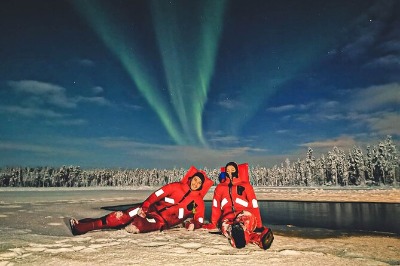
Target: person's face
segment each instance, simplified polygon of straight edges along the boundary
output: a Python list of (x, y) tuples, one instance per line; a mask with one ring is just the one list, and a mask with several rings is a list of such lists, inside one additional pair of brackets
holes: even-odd
[(200, 177), (196, 176), (194, 176), (191, 181), (190, 186), (191, 190), (195, 191), (196, 190), (200, 188), (202, 184), (202, 179), (201, 181)]
[(230, 179), (231, 178), (232, 180), (232, 174), (236, 172), (236, 168), (234, 166), (230, 165), (229, 164), (226, 168), (226, 172)]

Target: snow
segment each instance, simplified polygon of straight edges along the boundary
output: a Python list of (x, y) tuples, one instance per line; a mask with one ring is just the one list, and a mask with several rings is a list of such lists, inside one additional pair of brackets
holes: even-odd
[[(141, 201), (158, 188), (101, 189), (11, 189), (1, 188), (0, 193), (0, 265), (146, 265), (258, 265), (262, 264), (283, 265), (400, 265), (400, 237), (395, 235), (358, 235), (342, 234), (337, 236), (329, 235), (315, 238), (294, 236), (283, 233), (275, 233), (275, 240), (270, 249), (265, 251), (254, 245), (249, 245), (242, 249), (233, 249), (225, 237), (205, 230), (188, 231), (180, 227), (165, 231), (142, 234), (130, 234), (123, 230), (109, 230), (97, 231), (78, 236), (72, 236), (66, 223), (69, 217), (83, 218), (88, 217), (97, 217), (110, 213), (100, 207), (122, 205)], [(275, 188), (263, 187), (255, 189), (258, 199), (273, 200), (349, 201), (360, 202), (393, 202), (400, 203), (400, 189), (359, 189)], [(205, 198), (210, 199), (213, 195), (211, 190)]]

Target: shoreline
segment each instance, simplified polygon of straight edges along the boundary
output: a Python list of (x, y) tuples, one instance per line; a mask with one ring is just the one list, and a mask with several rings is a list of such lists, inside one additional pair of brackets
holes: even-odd
[[(351, 202), (380, 203), (400, 203), (400, 188), (388, 187), (371, 188), (363, 187), (352, 188), (330, 187), (329, 188), (323, 187), (253, 187), (258, 200), (273, 201), (289, 201), (312, 202)], [(42, 195), (53, 195), (56, 197), (57, 193), (61, 193), (72, 198), (77, 194), (79, 198), (94, 199), (97, 197), (95, 192), (101, 193), (101, 198), (118, 198), (118, 200), (126, 200), (132, 202), (133, 199), (138, 201), (146, 199), (149, 194), (159, 188), (157, 187), (52, 187), (42, 188), (25, 187), (21, 188), (9, 187), (0, 187), (1, 198), (0, 202), (11, 200), (18, 200), (19, 195), (23, 195), (32, 194), (40, 199)], [(215, 187), (213, 185), (204, 198), (205, 201), (212, 200)]]

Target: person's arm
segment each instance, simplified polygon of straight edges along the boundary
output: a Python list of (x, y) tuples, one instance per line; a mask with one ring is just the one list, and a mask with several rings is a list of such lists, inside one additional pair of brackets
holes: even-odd
[(193, 219), (192, 219), (184, 225), (186, 229), (191, 230), (202, 228), (204, 221), (205, 206), (204, 203), (203, 199), (199, 200), (196, 203), (197, 206), (195, 207), (194, 212)]
[(218, 223), (221, 218), (221, 200), (220, 189), (217, 187), (214, 192), (213, 200), (212, 203), (211, 220), (211, 224), (212, 224), (214, 228), (216, 228), (218, 227)]
[(151, 194), (143, 203), (141, 207), (141, 210), (137, 213), (141, 216), (146, 214), (148, 210), (151, 205), (170, 195), (173, 190), (174, 186), (174, 183), (172, 183), (164, 186), (159, 189)]
[(253, 187), (249, 184), (247, 185), (246, 186), (246, 191), (247, 199), (250, 204), (249, 205), (249, 210), (256, 216), (257, 222), (257, 228), (259, 228), (263, 227), (261, 216), (258, 204), (255, 193)]

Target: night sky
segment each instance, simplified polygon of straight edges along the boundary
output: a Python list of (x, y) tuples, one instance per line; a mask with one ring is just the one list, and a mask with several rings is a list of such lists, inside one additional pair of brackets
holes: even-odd
[(288, 158), (292, 161), (305, 157), (308, 147), (313, 148), (316, 158), (337, 146), (347, 152), (355, 145), (365, 150), (367, 145), (376, 145), (390, 134), (398, 147), (400, 136), (400, 1), (340, 0), (331, 1), (305, 0), (162, 1), (121, 1), (1, 0), (0, 5), (0, 166), (52, 166), (73, 165), (88, 168), (131, 168), (218, 167), (232, 161), (270, 167)]

